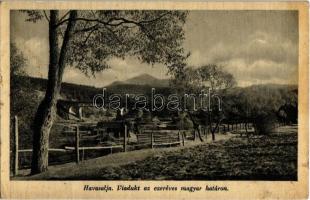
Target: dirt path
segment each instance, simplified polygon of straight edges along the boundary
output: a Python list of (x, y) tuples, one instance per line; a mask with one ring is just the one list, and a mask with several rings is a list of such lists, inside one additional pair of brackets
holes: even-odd
[[(210, 136), (203, 142), (200, 142), (197, 138), (196, 141), (186, 141), (185, 146), (177, 147), (164, 148), (146, 149), (127, 152), (121, 153), (112, 154), (105, 156), (83, 161), (78, 164), (74, 163), (69, 163), (61, 165), (50, 166), (48, 171), (37, 175), (31, 176), (26, 176), (31, 172), (28, 170), (20, 170), (20, 176), (12, 178), (15, 180), (22, 180), (29, 179), (33, 180), (48, 179), (63, 179), (63, 177), (72, 176), (76, 174), (83, 174), (83, 176), (87, 177), (88, 173), (94, 174), (94, 173), (101, 168), (110, 166), (119, 166), (124, 165), (141, 160), (143, 160), (148, 157), (162, 154), (166, 152), (177, 151), (181, 149), (188, 148), (194, 146), (201, 145), (213, 142)], [(216, 141), (227, 140), (236, 135), (228, 133), (224, 134), (220, 134), (216, 135)]]

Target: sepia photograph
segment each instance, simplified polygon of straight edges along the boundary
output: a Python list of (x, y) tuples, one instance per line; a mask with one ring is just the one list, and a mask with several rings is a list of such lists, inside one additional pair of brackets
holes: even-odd
[(11, 14), (10, 54), (11, 80), (11, 136), (11, 158), (12, 178), (30, 180), (34, 179), (73, 180), (281, 180), (297, 181), (298, 75), (298, 11), (235, 11), (107, 10), (70, 11), (56, 10), (13, 10)]
[[(255, 183), (259, 189), (252, 195), (258, 198), (281, 197), (280, 183), (295, 189), (288, 195), (306, 194), (303, 186), (297, 192), (297, 185), (306, 184), (304, 178), (308, 177), (307, 162), (308, 119), (307, 100), (308, 60), (305, 39), (308, 33), (303, 21), (304, 11), (299, 7), (290, 8), (287, 4), (278, 10), (275, 6), (250, 9), (235, 6), (230, 9), (218, 6), (215, 10), (207, 6), (203, 7), (178, 6), (174, 8), (169, 4), (153, 5), (143, 4), (141, 10), (129, 3), (127, 7), (114, 4), (110, 6), (86, 6), (79, 8), (71, 5), (60, 7), (56, 5), (36, 7), (31, 5), (17, 6), (7, 10), (8, 23), (3, 47), (7, 47), (8, 78), (3, 80), (9, 92), (2, 89), (1, 94), (8, 94), (5, 104), (7, 120), (7, 135), (2, 137), (2, 143), (6, 143), (1, 152), (2, 166), (1, 170), (2, 180), (10, 184), (0, 186), (9, 196), (23, 197), (49, 193), (49, 197), (63, 197), (67, 195), (75, 198), (92, 197), (98, 198), (105, 194), (121, 193), (125, 199), (130, 192), (145, 194), (149, 192), (164, 195), (198, 194), (205, 196), (209, 193), (216, 196), (215, 192), (225, 198), (231, 192), (237, 198), (239, 184), (244, 195), (248, 183), (250, 192), (256, 189)], [(64, 192), (47, 191), (54, 184)], [(267, 187), (265, 183), (279, 185), (278, 189)], [(65, 188), (71, 188), (69, 193), (65, 194)], [(0, 126), (3, 132), (3, 120)], [(21, 191), (15, 195), (13, 191)]]

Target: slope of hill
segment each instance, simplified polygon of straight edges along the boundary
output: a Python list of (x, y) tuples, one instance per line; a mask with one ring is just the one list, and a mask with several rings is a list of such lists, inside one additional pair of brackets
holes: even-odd
[[(158, 79), (152, 76), (145, 74), (141, 75), (125, 81), (117, 81), (105, 87), (107, 93), (128, 94), (146, 94), (150, 93), (152, 88), (156, 88), (156, 91), (165, 94), (169, 89), (169, 79)], [(63, 82), (61, 90), (61, 99), (72, 100), (85, 101), (89, 101), (97, 94), (101, 94), (103, 89), (92, 86), (69, 83)], [(44, 92), (47, 84), (47, 80), (42, 78), (24, 76), (20, 76), (19, 79), (30, 82), (31, 86), (33, 90)]]
[(124, 81), (116, 81), (109, 85), (108, 87), (114, 86), (127, 85), (149, 85), (149, 86), (157, 88), (158, 87), (168, 87), (169, 85), (169, 79), (159, 79), (152, 76), (148, 74), (142, 74)]
[[(173, 89), (169, 87), (169, 79), (158, 79), (154, 77), (147, 74), (143, 74), (136, 77), (129, 79), (125, 81), (118, 81), (111, 84), (105, 87), (107, 92), (107, 93), (128, 94), (150, 94), (152, 88), (156, 88), (156, 93), (160, 93), (164, 95), (168, 95), (174, 93)], [(73, 100), (88, 101), (92, 99), (94, 95), (102, 93), (102, 88), (98, 88), (93, 86), (81, 85), (70, 83), (62, 83), (61, 95), (61, 99)], [(298, 89), (298, 85), (289, 85), (267, 84), (263, 84), (261, 85), (254, 85), (246, 87), (239, 87), (233, 88), (229, 90), (228, 94), (250, 93), (254, 93), (264, 95), (268, 93), (272, 93), (275, 91), (282, 91), (281, 93), (289, 92), (294, 91), (297, 95)], [(46, 87), (47, 81), (46, 79), (33, 77), (22, 76), (18, 77), (23, 80), (31, 82), (31, 89), (40, 92), (44, 92)]]
[[(93, 98), (93, 96), (103, 91), (102, 90), (102, 89), (91, 86), (86, 85), (82, 85), (64, 82), (62, 85), (61, 89), (60, 96), (61, 99), (74, 100), (86, 101), (89, 99)], [(38, 92), (45, 92), (47, 83), (47, 79), (35, 77), (23, 76), (19, 76), (18, 78), (23, 81), (25, 82), (29, 82), (30, 86), (31, 84), (31, 89)]]
[(274, 95), (273, 93), (277, 92), (288, 93), (292, 92), (296, 94), (298, 93), (298, 85), (293, 85), (275, 84), (261, 84), (259, 85), (253, 85), (245, 87), (239, 87), (231, 88), (228, 92), (227, 94), (235, 94), (246, 93), (247, 95), (251, 95), (251, 93), (259, 94), (263, 96), (270, 95)]

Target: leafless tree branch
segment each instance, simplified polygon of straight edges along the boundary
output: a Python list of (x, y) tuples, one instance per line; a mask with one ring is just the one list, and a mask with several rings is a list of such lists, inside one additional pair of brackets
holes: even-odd
[[(100, 24), (102, 24), (106, 26), (119, 26), (125, 24), (133, 24), (141, 27), (144, 24), (146, 24), (154, 22), (162, 18), (170, 13), (171, 12), (167, 12), (162, 15), (156, 18), (149, 20), (135, 21), (123, 18), (112, 18), (107, 21), (105, 21), (98, 19), (93, 19), (81, 18), (77, 18), (74, 20), (79, 21), (92, 22), (96, 22)], [(55, 26), (58, 27), (67, 22), (70, 19), (65, 19), (61, 21)]]
[(45, 17), (48, 22), (49, 22), (49, 19), (45, 11), (43, 11)]
[(63, 15), (59, 21), (60, 22), (65, 19), (65, 18), (70, 12), (69, 10), (67, 13)]

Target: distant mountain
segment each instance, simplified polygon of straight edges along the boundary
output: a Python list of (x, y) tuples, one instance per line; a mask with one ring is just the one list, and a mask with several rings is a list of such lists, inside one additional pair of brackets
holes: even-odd
[[(145, 74), (143, 74), (136, 77), (129, 79), (125, 81), (117, 81), (106, 87), (106, 92), (109, 94), (117, 93), (115, 94), (145, 94), (149, 95), (151, 92), (151, 88), (156, 88), (156, 93), (167, 96), (176, 92), (169, 86), (169, 80), (165, 79), (158, 79), (152, 76)], [(69, 83), (63, 82), (60, 94), (60, 99), (71, 100), (88, 101), (92, 101), (93, 97), (97, 94), (102, 94), (102, 88), (99, 88), (91, 86)], [(245, 92), (249, 94), (258, 94), (263, 95), (272, 94), (276, 91), (281, 91), (285, 93), (293, 92), (298, 93), (298, 85), (290, 85), (268, 84), (262, 84), (260, 85), (254, 85), (246, 87), (238, 87), (232, 88), (227, 91), (227, 94), (236, 94)], [(42, 98), (45, 93), (47, 83), (47, 79), (25, 76), (19, 76), (18, 78), (24, 82), (29, 82), (31, 86), (30, 90), (28, 89), (27, 91), (33, 90), (40, 94)]]
[(155, 88), (162, 87), (169, 87), (169, 79), (159, 79), (152, 76), (148, 74), (142, 74), (135, 77), (128, 79), (124, 81), (116, 81), (109, 85), (108, 87), (114, 86), (113, 87), (117, 86), (126, 85), (147, 85)]
[(244, 87), (235, 87), (230, 89), (230, 92), (247, 91), (252, 91), (269, 90), (279, 90), (283, 89), (291, 91), (298, 91), (298, 85), (292, 84), (279, 84), (268, 83), (264, 84), (257, 84)]
[[(166, 93), (170, 94), (169, 83), (169, 79), (158, 79), (152, 76), (146, 74), (142, 74), (142, 75), (129, 79), (125, 81), (116, 81), (109, 85), (105, 87), (108, 94), (116, 93), (117, 94), (146, 94), (151, 92), (151, 88), (156, 88), (156, 93), (166, 94)], [(60, 99), (68, 100), (91, 101), (93, 97), (97, 94), (102, 94), (102, 88), (93, 87), (93, 86), (75, 84), (71, 83), (63, 82), (62, 85), (60, 95)], [(39, 92), (44, 93), (46, 89), (47, 79), (35, 77), (25, 76), (19, 76), (18, 78), (26, 82), (26, 81), (30, 83), (32, 89)]]

